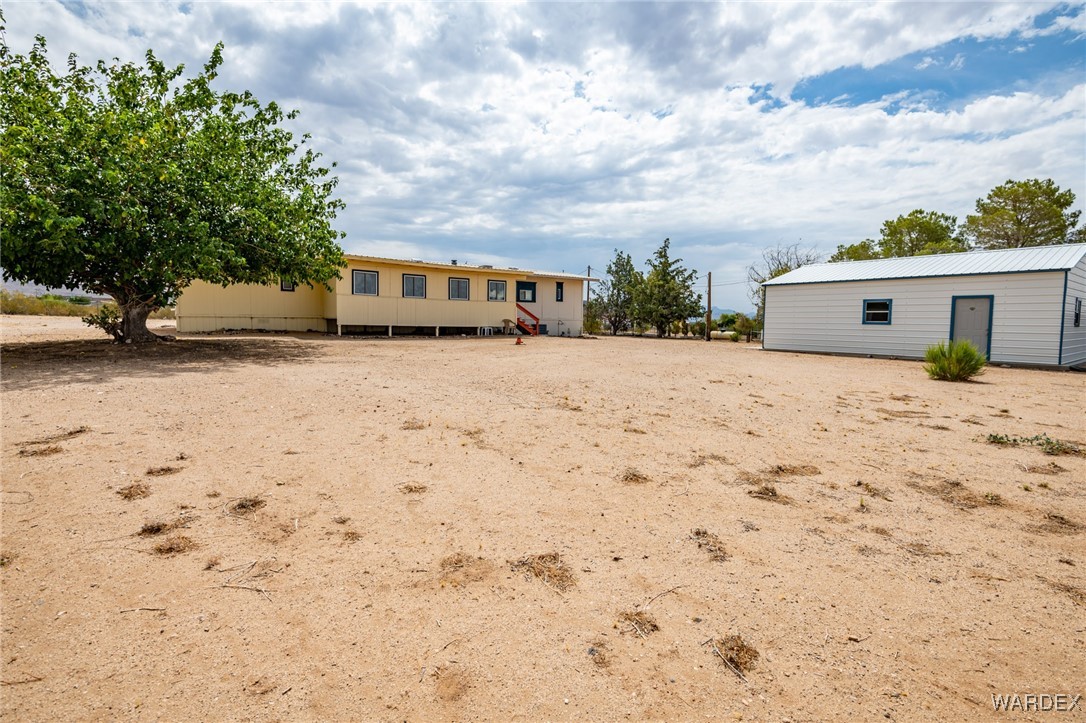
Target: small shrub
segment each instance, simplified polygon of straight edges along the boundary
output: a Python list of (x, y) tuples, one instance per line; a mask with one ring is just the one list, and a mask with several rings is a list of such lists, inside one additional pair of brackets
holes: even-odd
[(929, 346), (925, 354), (926, 363), (924, 369), (932, 379), (948, 381), (965, 381), (982, 374), (987, 361), (985, 356), (968, 340), (956, 341), (952, 340)]
[(97, 311), (82, 317), (82, 320), (86, 325), (99, 328), (114, 337), (114, 339), (119, 341), (123, 338), (122, 329), (122, 316), (117, 306), (110, 304), (105, 304)]
[(740, 339), (740, 334), (737, 332), (732, 332), (730, 336), (730, 340), (733, 342), (738, 342)]

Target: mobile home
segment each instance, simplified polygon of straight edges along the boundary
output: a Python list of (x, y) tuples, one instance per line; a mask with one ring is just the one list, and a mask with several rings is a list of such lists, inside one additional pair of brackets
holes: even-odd
[(467, 334), (520, 333), (533, 335), (578, 336), (582, 331), (584, 282), (594, 280), (585, 276), (486, 266), (348, 255), (339, 279), (330, 281), (333, 290), (285, 280), (275, 285), (234, 284), (224, 287), (196, 281), (181, 295), (177, 305), (178, 332), (201, 332), (228, 329), (383, 334)]

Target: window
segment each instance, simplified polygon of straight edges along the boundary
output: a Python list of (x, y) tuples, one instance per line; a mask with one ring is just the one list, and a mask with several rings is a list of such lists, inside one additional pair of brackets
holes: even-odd
[(1080, 327), (1081, 325), (1082, 299), (1077, 297), (1076, 297), (1074, 310), (1073, 325), (1075, 327)]
[(469, 300), (469, 280), (465, 278), (449, 278), (449, 300)]
[(281, 291), (288, 292), (295, 292), (295, 283), (291, 281), (281, 280), (280, 287)]
[(352, 273), (352, 293), (358, 295), (378, 295), (378, 273), (374, 271), (354, 270)]
[(506, 302), (506, 282), (502, 281), (488, 280), (488, 300), (493, 301)]
[(403, 298), (426, 298), (426, 277), (422, 275), (403, 274)]
[(564, 302), (564, 282), (556, 282), (556, 302)]
[(534, 303), (536, 300), (536, 282), (526, 282), (516, 281), (517, 299), (518, 302), (529, 303)]
[(863, 301), (863, 324), (880, 324), (887, 325), (891, 324), (891, 316), (892, 300), (888, 299), (872, 299)]

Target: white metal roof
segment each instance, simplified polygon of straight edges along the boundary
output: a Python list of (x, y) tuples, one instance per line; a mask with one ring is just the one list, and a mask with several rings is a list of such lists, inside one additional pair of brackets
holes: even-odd
[(451, 270), (458, 269), (465, 269), (475, 271), (491, 271), (523, 276), (590, 281), (594, 282), (600, 280), (595, 277), (563, 272), (549, 272), (509, 267), (496, 267), (488, 265), (477, 265), (462, 263), (452, 263), (425, 261), (420, 259), (401, 259), (345, 253), (345, 258), (361, 262), (369, 261), (404, 265), (443, 268)]
[(764, 285), (783, 285), (892, 279), (1054, 271), (1067, 270), (1076, 266), (1086, 254), (1086, 243), (1051, 246), (944, 254), (845, 262), (812, 264), (799, 268), (768, 281)]

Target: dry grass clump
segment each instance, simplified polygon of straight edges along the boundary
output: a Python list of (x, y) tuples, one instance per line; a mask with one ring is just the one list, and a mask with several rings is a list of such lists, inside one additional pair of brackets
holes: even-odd
[(779, 493), (775, 486), (770, 484), (763, 484), (754, 489), (748, 491), (748, 495), (760, 499), (785, 504), (789, 504), (792, 499)]
[(722, 562), (728, 559), (727, 553), (724, 544), (716, 534), (709, 532), (703, 528), (695, 528), (691, 534), (691, 538), (697, 543), (698, 547), (706, 550), (709, 554), (711, 561)]
[(986, 501), (985, 496), (976, 493), (964, 486), (960, 481), (947, 479), (939, 479), (933, 484), (925, 484), (919, 481), (912, 481), (905, 483), (913, 488), (939, 497), (949, 504), (962, 509), (973, 509), (990, 503)]
[(145, 498), (150, 495), (150, 490), (149, 486), (141, 482), (137, 482), (117, 490), (117, 494), (126, 500), (131, 500)]
[(875, 409), (875, 411), (889, 418), (924, 418), (931, 417), (929, 413), (917, 410), (892, 410), (880, 407)]
[(659, 630), (659, 626), (654, 617), (646, 611), (627, 611), (622, 613), (619, 617), (620, 622), (630, 625), (630, 629), (622, 630), (622, 632), (636, 632), (641, 638), (645, 638), (650, 634)]
[(210, 556), (207, 560), (203, 569), (206, 570), (215, 570), (220, 566), (221, 562), (221, 558), (218, 556)]
[(562, 561), (559, 554), (554, 552), (537, 555), (527, 556), (509, 563), (514, 571), (523, 571), (526, 577), (535, 577), (551, 588), (559, 592), (564, 592), (573, 588), (576, 584), (576, 579), (571, 568)]
[(461, 552), (457, 552), (443, 558), (439, 564), (441, 586), (449, 585), (456, 587), (464, 585), (470, 582), (477, 582), (484, 579), (492, 570), (492, 564), (484, 558), (474, 556)]
[(336, 524), (343, 525), (350, 521), (350, 517), (345, 516), (337, 516), (332, 518), (332, 522)]
[(767, 474), (782, 476), (812, 476), (821, 474), (820, 468), (812, 465), (785, 465), (779, 464), (771, 467), (766, 470)]
[(759, 651), (744, 640), (741, 635), (735, 634), (711, 642), (713, 654), (723, 661), (731, 670), (741, 677), (747, 672), (754, 668), (760, 656)]
[(644, 484), (650, 482), (651, 478), (643, 474), (635, 468), (628, 468), (623, 473), (620, 478), (624, 484)]
[(712, 462), (715, 463), (729, 464), (728, 459), (724, 456), (719, 454), (711, 453), (709, 454), (701, 454), (697, 456), (690, 462), (689, 467), (694, 468), (700, 467)]
[(882, 499), (886, 501), (893, 501), (886, 492), (867, 482), (861, 481), (857, 481), (855, 485), (860, 487), (871, 496), (873, 497)]
[(1038, 464), (1021, 466), (1023, 470), (1030, 473), (1048, 475), (1056, 475), (1067, 471), (1066, 469), (1054, 462), (1050, 462), (1043, 465)]
[(169, 556), (184, 553), (197, 547), (197, 544), (189, 537), (182, 535), (174, 535), (158, 543), (152, 548), (155, 553), (160, 555)]
[(13, 562), (15, 558), (15, 554), (2, 554), (0, 557), (0, 568), (9, 566)]
[(242, 515), (252, 513), (266, 505), (266, 501), (259, 497), (243, 497), (228, 505), (228, 509), (233, 513)]
[(630, 426), (624, 427), (624, 431), (628, 433), (644, 435), (648, 433), (642, 429)]
[(454, 572), (463, 569), (474, 562), (477, 558), (466, 554), (462, 552), (457, 552), (444, 558), (440, 561), (439, 566), (442, 572)]
[(353, 530), (348, 530), (343, 533), (343, 537), (344, 541), (348, 543), (352, 543), (360, 541), (362, 537), (361, 533)]
[(165, 465), (167, 466), (154, 467), (148, 468), (145, 475), (152, 476), (165, 476), (175, 474), (181, 471), (184, 468)]
[(892, 533), (887, 529), (883, 527), (879, 526), (870, 527), (870, 531), (881, 536), (887, 537), (891, 537)]
[(18, 455), (21, 457), (29, 457), (50, 456), (61, 452), (64, 450), (58, 445), (48, 445), (48, 446), (33, 448), (35, 447), (26, 447), (19, 450)]
[(418, 431), (426, 428), (426, 423), (416, 418), (412, 418), (403, 422), (400, 429), (407, 431)]
[(47, 444), (67, 440), (75, 437), (90, 431), (90, 428), (86, 426), (81, 426), (76, 428), (30, 441), (26, 442), (24, 446), (34, 446)]
[(611, 662), (609, 647), (605, 641), (595, 640), (587, 650), (587, 654), (591, 657), (594, 665), (599, 668), (606, 668), (610, 666)]
[(154, 521), (150, 522), (145, 522), (137, 534), (140, 536), (155, 536), (166, 532), (172, 529), (172, 525), (173, 524), (161, 521)]
[(1078, 534), (1084, 526), (1057, 513), (1050, 512), (1045, 514), (1043, 522), (1035, 526), (1036, 531), (1054, 534)]
[(402, 493), (407, 494), (421, 494), (428, 491), (428, 486), (426, 485), (414, 483), (408, 483), (400, 486), (399, 488)]

